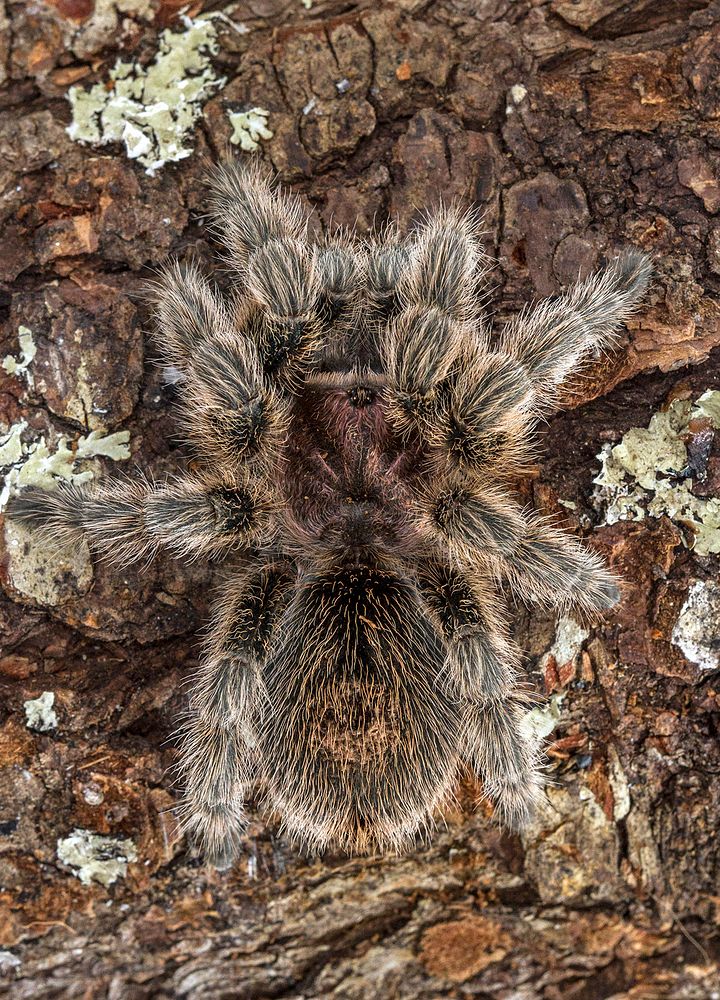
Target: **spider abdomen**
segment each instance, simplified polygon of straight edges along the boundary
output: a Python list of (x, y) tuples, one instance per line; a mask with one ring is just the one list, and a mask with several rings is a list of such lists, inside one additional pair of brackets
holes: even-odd
[(457, 705), (439, 682), (446, 652), (411, 582), (371, 566), (358, 566), (311, 578), (300, 588), (277, 629), (280, 638), (262, 673), (269, 708), (260, 721), (261, 753), (265, 764), (270, 805), (278, 811), (290, 833), (315, 843), (339, 842), (346, 850), (366, 849), (370, 843), (396, 847), (429, 820), (433, 809), (450, 791), (458, 764), (456, 750), (463, 725)]

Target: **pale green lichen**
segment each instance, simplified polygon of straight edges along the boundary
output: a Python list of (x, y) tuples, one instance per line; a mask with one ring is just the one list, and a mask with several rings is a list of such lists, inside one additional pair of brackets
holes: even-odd
[(23, 705), (26, 717), (26, 724), (28, 728), (39, 732), (47, 732), (57, 728), (58, 722), (56, 714), (53, 707), (55, 699), (54, 692), (44, 691), (38, 698), (26, 700)]
[(555, 637), (553, 644), (541, 663), (552, 657), (558, 666), (563, 666), (576, 660), (580, 653), (584, 642), (589, 636), (589, 630), (583, 628), (580, 624), (570, 617), (562, 617), (557, 621)]
[(6, 573), (7, 581), (13, 589), (41, 607), (55, 607), (86, 593), (92, 584), (93, 569), (87, 542), (66, 542), (56, 539), (49, 541), (31, 529), (15, 521), (6, 520), (4, 530), (5, 550), (9, 557)]
[(57, 855), (59, 860), (69, 867), (76, 869), (73, 873), (83, 884), (88, 885), (93, 881), (108, 886), (127, 874), (127, 864), (137, 860), (137, 851), (135, 845), (131, 839), (96, 834), (91, 831), (76, 828), (68, 837), (59, 839), (57, 845)]
[[(26, 421), (21, 420), (0, 436), (0, 512), (4, 509), (9, 498), (24, 487), (36, 486), (49, 490), (55, 489), (59, 481), (81, 484), (93, 479), (96, 469), (96, 459), (102, 456), (116, 460), (130, 459), (129, 432), (121, 431), (106, 435), (96, 430), (73, 441), (62, 435), (51, 448), (43, 435), (32, 438)], [(9, 560), (6, 570), (8, 581), (14, 589), (41, 606), (53, 607), (79, 594), (85, 593), (92, 583), (93, 573), (87, 542), (77, 544), (56, 542), (52, 544), (18, 522), (6, 520), (4, 527), (4, 541)]]
[(269, 112), (259, 107), (255, 107), (243, 112), (227, 111), (228, 117), (233, 129), (230, 139), (231, 144), (239, 145), (243, 151), (254, 151), (258, 149), (260, 140), (267, 140), (273, 137), (273, 132), (267, 128)]
[(78, 440), (75, 454), (76, 460), (91, 459), (98, 457), (106, 457), (116, 461), (126, 460), (130, 458), (129, 441), (129, 431), (120, 431), (109, 434), (104, 434), (99, 431), (92, 431), (86, 436), (81, 436)]
[(0, 471), (2, 475), (0, 490), (0, 511), (4, 508), (10, 496), (25, 486), (37, 486), (47, 489), (55, 488), (57, 481), (62, 480), (78, 484), (86, 482), (93, 478), (94, 471), (87, 463), (100, 456), (118, 460), (130, 459), (129, 432), (121, 431), (106, 435), (93, 431), (77, 440), (73, 449), (70, 439), (65, 436), (60, 436), (54, 449), (50, 449), (43, 435), (28, 442), (22, 439), (29, 426), (22, 420), (10, 428), (0, 440)]
[(558, 726), (561, 716), (561, 705), (566, 695), (562, 694), (553, 694), (546, 704), (536, 706), (523, 717), (522, 726), (525, 736), (533, 742), (539, 743), (547, 738)]
[(185, 30), (177, 33), (167, 29), (160, 35), (158, 53), (148, 67), (119, 60), (109, 74), (110, 81), (97, 83), (89, 90), (72, 86), (67, 95), (73, 110), (73, 121), (66, 131), (73, 140), (94, 145), (122, 142), (129, 158), (137, 159), (151, 176), (167, 163), (178, 161), (192, 154), (193, 147), (188, 138), (206, 100), (226, 83), (225, 78), (215, 76), (210, 57), (218, 51), (215, 26), (212, 17), (191, 18), (184, 15), (182, 19)]
[(20, 352), (20, 358), (18, 359), (12, 355), (6, 355), (1, 364), (2, 368), (9, 374), (19, 377), (24, 377), (28, 385), (32, 387), (33, 383), (33, 377), (29, 367), (36, 355), (37, 349), (32, 332), (28, 327), (21, 325), (18, 329), (18, 337)]
[(598, 488), (594, 497), (607, 525), (622, 520), (640, 521), (648, 516), (669, 518), (674, 522), (691, 528), (694, 539), (693, 549), (700, 555), (720, 552), (720, 499), (697, 497), (692, 492), (693, 481), (688, 472), (688, 452), (683, 437), (688, 434), (690, 421), (707, 418), (715, 430), (720, 429), (720, 391), (706, 391), (694, 403), (689, 400), (674, 400), (667, 409), (653, 415), (647, 428), (631, 428), (617, 446), (606, 445), (598, 456), (602, 464), (601, 471), (594, 481)]
[(22, 420), (10, 428), (4, 435), (0, 436), (0, 468), (6, 468), (14, 465), (20, 461), (24, 453), (24, 445), (22, 439), (23, 432), (27, 427), (27, 423)]
[(720, 636), (720, 587), (706, 581), (695, 581), (691, 586), (677, 619), (671, 637), (671, 642), (680, 649), (687, 660), (695, 664), (702, 670), (720, 670), (720, 648), (717, 641)]

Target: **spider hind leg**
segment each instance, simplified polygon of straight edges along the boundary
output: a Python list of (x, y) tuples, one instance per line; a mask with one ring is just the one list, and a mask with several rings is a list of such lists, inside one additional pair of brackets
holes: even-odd
[(510, 638), (500, 615), (503, 605), (498, 593), (484, 580), (463, 575), (455, 569), (437, 562), (426, 562), (421, 567), (419, 577), (420, 587), (430, 610), (436, 618), (447, 648), (448, 677), (452, 691), (466, 700), (484, 700), (510, 696), (517, 682), (520, 660), (519, 651)]
[(509, 700), (497, 700), (467, 703), (465, 707), (464, 756), (482, 780), (484, 796), (492, 802), (497, 816), (505, 826), (516, 829), (524, 827), (532, 818), (541, 798), (545, 783), (542, 771), (538, 739), (529, 731), (526, 718), (530, 705), (523, 697), (517, 696)]
[(184, 782), (184, 795), (179, 810), (182, 828), (190, 836), (201, 843), (208, 861), (220, 868), (229, 867), (237, 854), (246, 825), (245, 803), (257, 771), (254, 753), (257, 719), (264, 696), (260, 673), (273, 633), (288, 599), (293, 577), (289, 567), (282, 564), (265, 566), (248, 574), (232, 577), (224, 584), (217, 602), (204, 661), (195, 680), (187, 720), (183, 732), (179, 770)]

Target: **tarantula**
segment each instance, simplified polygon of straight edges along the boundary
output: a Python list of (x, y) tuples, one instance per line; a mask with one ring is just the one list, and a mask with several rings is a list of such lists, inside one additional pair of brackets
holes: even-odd
[(632, 249), (567, 292), (522, 314), (493, 343), (479, 316), (479, 291), (486, 266), (474, 215), (442, 208), (403, 240), (391, 229), (363, 247), (344, 237), (313, 244), (298, 200), (277, 192), (259, 171), (228, 163), (212, 174), (210, 212), (227, 250), (233, 288), (223, 297), (194, 264), (167, 266), (156, 290), (159, 350), (179, 376), (186, 436), (197, 453), (193, 471), (165, 482), (108, 483), (90, 491), (62, 483), (53, 493), (30, 489), (13, 500), (9, 515), (56, 538), (85, 539), (101, 554), (122, 563), (151, 555), (165, 545), (178, 557), (223, 556), (231, 560), (218, 596), (204, 660), (193, 689), (181, 753), (183, 825), (219, 867), (232, 863), (246, 825), (245, 800), (258, 781), (287, 834), (318, 850), (331, 844), (347, 852), (402, 847), (431, 822), (435, 810), (448, 798), (462, 766), (471, 766), (503, 822), (521, 825), (531, 813), (543, 785), (538, 747), (523, 723), (528, 698), (518, 680), (520, 654), (509, 633), (502, 583), (522, 599), (599, 614), (617, 603), (619, 584), (597, 555), (514, 500), (511, 487), (532, 461), (532, 428), (557, 403), (559, 386), (606, 344), (647, 287), (651, 268), (645, 255)]

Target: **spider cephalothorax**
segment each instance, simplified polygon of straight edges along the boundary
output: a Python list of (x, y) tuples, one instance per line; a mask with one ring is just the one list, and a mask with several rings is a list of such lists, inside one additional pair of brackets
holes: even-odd
[(527, 701), (518, 682), (519, 654), (509, 635), (502, 584), (524, 599), (597, 614), (617, 602), (618, 584), (595, 554), (518, 503), (509, 487), (530, 463), (532, 427), (556, 403), (558, 386), (608, 342), (647, 286), (650, 268), (643, 254), (629, 250), (602, 272), (517, 318), (493, 345), (477, 314), (483, 259), (473, 217), (442, 209), (403, 241), (392, 232), (363, 247), (345, 239), (313, 245), (297, 202), (274, 192), (259, 173), (230, 164), (213, 174), (211, 209), (232, 269), (232, 293), (224, 299), (195, 266), (169, 266), (157, 292), (158, 342), (165, 359), (179, 375), (185, 428), (199, 470), (163, 483), (109, 484), (90, 492), (64, 484), (51, 494), (31, 489), (13, 501), (9, 514), (56, 537), (86, 537), (103, 555), (122, 560), (137, 559), (166, 544), (178, 557), (227, 556), (227, 574), (217, 599), (204, 662), (193, 691), (181, 758), (184, 824), (218, 864), (232, 860), (245, 826), (245, 799), (256, 786), (289, 833), (316, 849), (332, 843), (348, 851), (402, 846), (428, 824), (467, 764), (479, 775), (502, 820), (520, 825), (530, 813), (541, 788), (537, 747), (523, 724)]

